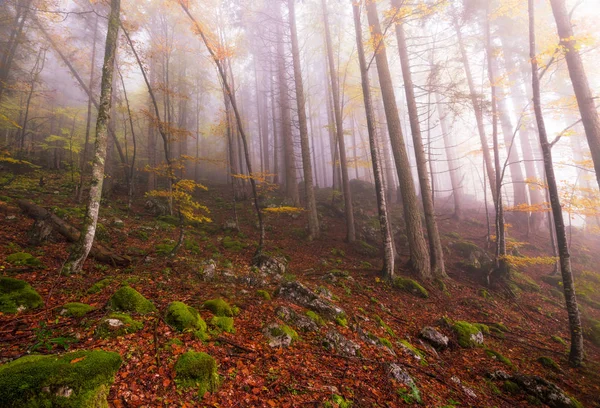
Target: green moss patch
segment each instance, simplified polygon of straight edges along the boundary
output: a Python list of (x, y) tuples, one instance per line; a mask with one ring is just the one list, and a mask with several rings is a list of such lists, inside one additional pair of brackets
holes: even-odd
[(257, 296), (263, 299), (268, 301), (271, 300), (271, 296), (268, 291), (264, 290), (257, 290), (256, 293)]
[(121, 358), (118, 353), (101, 351), (77, 351), (59, 356), (53, 355), (49, 356), (35, 355), (27, 356), (0, 366), (0, 401), (8, 402), (14, 407), (108, 407), (106, 399), (115, 374), (121, 365)]
[(112, 313), (101, 320), (95, 331), (95, 335), (100, 338), (118, 337), (137, 332), (143, 328), (144, 324), (141, 322), (134, 320), (130, 315), (121, 313)]
[(222, 241), (222, 244), (224, 248), (232, 251), (239, 251), (243, 250), (246, 246), (246, 245), (239, 241), (235, 240), (228, 236), (225, 236)]
[(23, 310), (34, 309), (43, 306), (44, 302), (38, 293), (26, 282), (21, 280), (5, 277), (0, 277), (0, 312), (9, 314), (13, 314)]
[(228, 333), (235, 333), (234, 322), (233, 318), (232, 317), (222, 316), (214, 316), (211, 320), (210, 322), (212, 326), (216, 327), (218, 329)]
[(313, 311), (307, 311), (305, 315), (318, 325), (320, 326), (324, 326), (326, 323), (325, 321), (320, 315)]
[(186, 305), (185, 303), (176, 301), (169, 304), (166, 311), (165, 320), (169, 325), (180, 331), (187, 329), (194, 329), (206, 332), (207, 326), (205, 322), (195, 308)]
[(277, 325), (270, 328), (269, 332), (271, 336), (275, 337), (279, 337), (285, 335), (289, 336), (290, 337), (292, 342), (296, 341), (300, 338), (297, 332), (289, 326), (283, 324), (281, 325)]
[(561, 337), (556, 335), (552, 335), (551, 338), (554, 342), (558, 343), (564, 346), (568, 346), (567, 342)]
[(75, 302), (71, 302), (73, 303), (68, 303), (63, 306), (60, 312), (60, 314), (64, 316), (80, 318), (84, 316), (91, 311), (95, 310), (95, 308), (87, 304)]
[(486, 349), (485, 351), (488, 356), (496, 360), (501, 362), (509, 367), (513, 368), (514, 366), (510, 359), (495, 351), (490, 349)]
[(591, 319), (589, 322), (589, 326), (585, 327), (584, 328), (584, 336), (588, 338), (591, 342), (597, 346), (600, 346), (600, 321)]
[(428, 291), (416, 281), (412, 279), (406, 278), (398, 277), (394, 279), (393, 286), (401, 290), (422, 298), (428, 298), (429, 296)]
[(453, 330), (454, 330), (458, 337), (458, 342), (461, 347), (470, 348), (480, 346), (483, 344), (483, 333), (487, 334), (490, 332), (488, 326), (481, 324), (474, 323), (474, 324), (464, 321), (456, 321), (452, 326)]
[(536, 361), (545, 367), (556, 371), (561, 371), (560, 367), (552, 358), (545, 356), (540, 356)]
[(38, 267), (42, 266), (42, 262), (37, 258), (30, 254), (26, 252), (19, 252), (6, 256), (6, 262), (12, 265), (17, 266), (23, 266)]
[(526, 292), (540, 292), (541, 288), (532, 278), (522, 273), (517, 272), (512, 270), (511, 277), (511, 283), (519, 289)]
[(100, 292), (105, 288), (111, 284), (113, 280), (113, 278), (109, 277), (107, 277), (93, 284), (87, 291), (88, 294), (95, 294)]
[(179, 387), (187, 388), (194, 387), (198, 389), (198, 394), (203, 397), (206, 392), (214, 392), (218, 388), (220, 380), (217, 371), (217, 363), (215, 359), (206, 353), (200, 352), (188, 352), (181, 355), (175, 364), (176, 382)]
[(108, 303), (108, 307), (113, 310), (143, 314), (147, 314), (156, 310), (155, 306), (141, 294), (134, 289), (128, 286), (123, 286), (116, 291), (110, 299)]
[(214, 299), (206, 301), (203, 305), (203, 309), (204, 308), (211, 311), (214, 315), (219, 316), (224, 316), (233, 317), (236, 313), (236, 308), (230, 306), (224, 299), (218, 298), (219, 299)]

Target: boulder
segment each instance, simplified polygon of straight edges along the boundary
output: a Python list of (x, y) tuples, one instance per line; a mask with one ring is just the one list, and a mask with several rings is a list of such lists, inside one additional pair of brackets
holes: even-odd
[(109, 300), (107, 305), (109, 309), (119, 311), (143, 314), (147, 314), (156, 310), (156, 307), (147, 299), (137, 291), (129, 286), (123, 286), (116, 291)]
[(107, 397), (115, 375), (122, 362), (120, 355), (114, 352), (97, 351), (86, 351), (82, 350), (61, 355), (29, 355), (0, 366), (0, 400), (15, 407), (108, 407)]
[(278, 317), (284, 321), (285, 323), (290, 324), (305, 332), (313, 332), (319, 330), (319, 325), (314, 321), (306, 315), (301, 314), (297, 313), (292, 309), (284, 306), (279, 306), (275, 311)]
[(207, 260), (202, 263), (201, 271), (199, 273), (200, 278), (204, 281), (212, 281), (215, 277), (217, 270), (217, 265), (215, 261), (211, 259)]
[(286, 325), (281, 325), (277, 323), (272, 323), (267, 325), (263, 331), (269, 342), (269, 346), (273, 348), (283, 348), (288, 347), (295, 341), (299, 339), (298, 334), (293, 329)]
[(281, 275), (285, 274), (287, 266), (287, 260), (282, 257), (271, 257), (262, 253), (255, 256), (253, 260), (253, 265), (257, 267), (261, 273), (265, 273), (269, 275)]
[(344, 355), (355, 356), (358, 354), (360, 347), (358, 344), (348, 339), (341, 334), (337, 330), (331, 329), (326, 335), (323, 340), (323, 344), (326, 348)]
[(44, 303), (39, 294), (26, 282), (21, 280), (5, 277), (0, 277), (0, 312), (10, 314), (16, 313), (22, 311), (41, 307)]
[(166, 199), (157, 197), (150, 197), (145, 201), (144, 207), (146, 211), (155, 216), (164, 216), (170, 214), (168, 201)]
[(341, 319), (345, 318), (345, 314), (344, 310), (318, 295), (302, 284), (298, 282), (286, 282), (277, 290), (277, 296), (295, 303), (303, 307), (310, 309), (331, 320)]
[(203, 397), (206, 392), (213, 392), (217, 390), (220, 380), (217, 370), (217, 362), (213, 357), (203, 352), (186, 352), (179, 357), (175, 365), (176, 381), (178, 387), (187, 388), (197, 388), (199, 397)]
[(424, 327), (420, 333), (421, 338), (422, 338), (430, 344), (437, 349), (444, 349), (448, 347), (448, 343), (449, 341), (448, 337), (444, 335), (434, 328), (429, 326)]

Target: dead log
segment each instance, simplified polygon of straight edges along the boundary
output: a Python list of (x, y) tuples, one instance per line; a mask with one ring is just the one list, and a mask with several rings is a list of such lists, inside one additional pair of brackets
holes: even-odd
[[(37, 229), (42, 226), (46, 227), (51, 226), (52, 230), (56, 231), (70, 242), (75, 242), (79, 239), (80, 233), (78, 229), (44, 208), (24, 199), (21, 199), (16, 202), (23, 212), (30, 217), (35, 220), (33, 228)], [(90, 252), (90, 256), (100, 262), (121, 266), (126, 266), (131, 263), (131, 259), (126, 256), (122, 256), (115, 254), (110, 250), (98, 242), (94, 242), (93, 246)], [(42, 236), (34, 231), (30, 236), (35, 240), (39, 241), (47, 238), (47, 233), (42, 232)]]

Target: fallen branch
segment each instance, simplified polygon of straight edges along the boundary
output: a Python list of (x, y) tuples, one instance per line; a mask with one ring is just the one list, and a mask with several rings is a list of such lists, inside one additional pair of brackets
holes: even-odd
[[(80, 234), (79, 230), (54, 214), (39, 206), (27, 200), (21, 199), (16, 202), (23, 212), (30, 217), (35, 220), (34, 228), (41, 228), (46, 227), (57, 232), (64, 237), (70, 242), (76, 242), (79, 238)], [(122, 266), (128, 266), (131, 262), (131, 258), (115, 254), (110, 250), (98, 242), (94, 242), (90, 255), (99, 262)]]

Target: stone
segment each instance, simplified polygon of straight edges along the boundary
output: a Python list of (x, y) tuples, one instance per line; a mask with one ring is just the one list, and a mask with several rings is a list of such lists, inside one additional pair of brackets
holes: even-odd
[(301, 306), (312, 310), (329, 319), (334, 320), (338, 318), (345, 318), (345, 313), (343, 309), (335, 305), (312, 291), (304, 285), (296, 281), (294, 282), (287, 282), (280, 286), (277, 292), (277, 296), (295, 303)]
[(267, 325), (263, 331), (264, 335), (266, 336), (269, 341), (269, 346), (273, 348), (282, 348), (289, 347), (293, 342), (299, 338), (298, 334), (292, 329), (288, 326), (276, 323), (272, 323)]
[(424, 327), (420, 333), (420, 336), (434, 347), (437, 349), (444, 349), (448, 347), (448, 343), (449, 341), (448, 337), (444, 335), (434, 328), (429, 326)]
[(214, 279), (216, 274), (217, 269), (217, 265), (215, 261), (211, 259), (203, 262), (202, 267), (202, 269), (199, 274), (201, 279), (204, 281), (210, 281)]
[(311, 332), (318, 331), (319, 327), (318, 324), (305, 315), (297, 313), (292, 309), (284, 306), (279, 306), (275, 311), (278, 317), (284, 321), (285, 323), (290, 324), (305, 332)]
[(344, 355), (355, 356), (357, 355), (360, 349), (360, 345), (346, 338), (342, 334), (332, 328), (326, 335), (323, 341), (324, 346), (328, 349), (336, 351), (339, 353)]
[(281, 275), (285, 274), (287, 266), (287, 260), (282, 257), (271, 257), (264, 254), (260, 254), (255, 256), (253, 260), (253, 265), (257, 267), (261, 273), (265, 273), (269, 275)]

